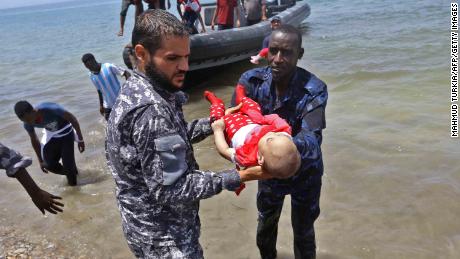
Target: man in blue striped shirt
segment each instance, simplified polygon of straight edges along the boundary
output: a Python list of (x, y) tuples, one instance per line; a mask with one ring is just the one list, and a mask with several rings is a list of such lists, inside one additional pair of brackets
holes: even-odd
[(126, 70), (110, 63), (98, 63), (92, 53), (87, 53), (82, 56), (82, 61), (86, 68), (88, 68), (90, 72), (90, 78), (92, 82), (96, 88), (98, 93), (100, 106), (100, 112), (103, 117), (107, 120), (111, 111), (111, 109), (119, 93), (120, 88), (120, 84), (117, 75), (121, 76), (125, 76), (127, 80), (131, 74)]

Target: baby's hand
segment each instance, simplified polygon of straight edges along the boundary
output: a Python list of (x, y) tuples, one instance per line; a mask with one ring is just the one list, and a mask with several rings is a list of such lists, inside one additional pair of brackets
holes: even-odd
[(214, 132), (217, 131), (224, 131), (225, 129), (225, 124), (223, 119), (221, 119), (214, 121), (211, 125), (211, 126)]
[(243, 104), (241, 103), (236, 106), (234, 107), (227, 108), (224, 113), (225, 115), (232, 114), (238, 112), (240, 108), (241, 108)]

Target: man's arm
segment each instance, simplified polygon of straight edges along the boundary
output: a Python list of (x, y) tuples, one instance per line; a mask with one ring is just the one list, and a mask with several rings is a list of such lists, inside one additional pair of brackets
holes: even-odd
[(200, 118), (202, 119), (197, 119), (187, 123), (188, 136), (189, 136), (192, 143), (197, 143), (203, 140), (212, 134), (212, 130), (210, 120), (209, 118)]
[(100, 90), (97, 90), (99, 102), (100, 106), (99, 105), (99, 110), (101, 115), (104, 116), (103, 98), (102, 94)]
[(205, 27), (204, 22), (200, 13), (198, 11), (197, 15), (198, 13), (198, 18), (201, 25), (202, 29), (200, 33), (205, 33), (206, 31)]
[(263, 21), (267, 20), (266, 13), (266, 2), (265, 0), (261, 0), (261, 4), (262, 18), (261, 16), (262, 21)]
[(302, 159), (302, 167), (309, 167), (313, 163), (317, 161), (321, 158), (322, 128), (323, 130), (325, 127), (325, 109), (327, 101), (327, 91), (326, 88), (320, 93), (304, 107), (302, 112), (301, 129), (293, 138), (293, 140), (297, 147)]
[(62, 117), (70, 122), (75, 130), (77, 134), (78, 140), (77, 140), (80, 153), (84, 152), (85, 148), (85, 145), (81, 131), (79, 123), (75, 116), (71, 113), (67, 111), (65, 111)]
[(132, 137), (137, 152), (137, 156), (140, 160), (142, 173), (145, 181), (150, 191), (151, 198), (162, 204), (179, 203), (191, 202), (202, 199), (208, 198), (219, 193), (224, 189), (235, 191), (243, 181), (266, 178), (267, 174), (263, 173), (260, 168), (253, 168), (239, 172), (234, 169), (223, 171), (218, 173), (207, 171), (192, 170), (186, 160), (188, 158), (187, 151), (187, 144), (178, 132), (173, 122), (170, 121), (169, 116), (163, 116), (158, 114), (154, 107), (148, 107), (142, 114), (137, 117), (134, 127), (134, 131)]
[(214, 30), (215, 23), (217, 18), (217, 16), (219, 9), (219, 5), (217, 2), (213, 17), (211, 21), (211, 30)]
[(236, 25), (235, 27), (239, 28), (240, 26), (240, 22), (241, 18), (239, 5), (237, 3), (236, 5), (236, 19), (237, 17), (236, 21)]
[(41, 169), (44, 173), (48, 173), (48, 172), (45, 167), (43, 159), (41, 153), (41, 146), (40, 141), (39, 141), (34, 129), (31, 130), (33, 131), (27, 131), (29, 135), (31, 143), (32, 146), (36, 154)]
[(37, 208), (45, 215), (45, 210), (53, 214), (57, 214), (59, 212), (63, 212), (62, 207), (65, 205), (55, 200), (59, 199), (63, 199), (61, 197), (53, 195), (41, 189), (37, 185), (27, 172), (25, 168), (20, 168), (14, 176), (21, 184), (27, 192)]
[(128, 72), (128, 70), (113, 64), (110, 64), (110, 69), (111, 69), (113, 73), (118, 74), (120, 76), (124, 76), (126, 80), (132, 75)]
[(0, 169), (5, 169), (8, 176), (15, 178), (21, 183), (28, 193), (39, 210), (44, 214), (44, 209), (54, 214), (58, 212), (62, 212), (62, 209), (57, 206), (63, 206), (63, 204), (56, 201), (53, 199), (60, 199), (60, 197), (52, 195), (40, 189), (33, 180), (28, 173), (25, 168), (31, 165), (32, 161), (29, 157), (24, 157), (16, 151), (7, 147), (0, 143)]

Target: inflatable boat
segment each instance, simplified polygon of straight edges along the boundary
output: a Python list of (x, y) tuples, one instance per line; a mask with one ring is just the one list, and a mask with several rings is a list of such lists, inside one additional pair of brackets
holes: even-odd
[[(191, 55), (189, 59), (190, 71), (195, 71), (227, 64), (247, 59), (249, 62), (249, 57), (256, 54), (261, 48), (264, 37), (271, 33), (270, 23), (270, 19), (250, 26), (244, 26), (245, 22), (244, 15), (242, 15), (241, 20), (242, 27), (220, 31), (213, 31), (210, 27), (215, 8), (215, 0), (214, 3), (202, 3), (201, 13), (206, 27), (206, 33), (196, 34), (191, 37)], [(278, 15), (281, 19), (283, 24), (288, 24), (297, 26), (310, 15), (310, 8), (306, 1), (282, 0), (267, 0), (267, 16)], [(240, 14), (244, 14), (240, 1), (239, 2)]]

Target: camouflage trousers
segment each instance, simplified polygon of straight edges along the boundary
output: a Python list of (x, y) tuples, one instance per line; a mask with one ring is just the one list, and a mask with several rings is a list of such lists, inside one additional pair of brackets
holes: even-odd
[(128, 245), (136, 257), (140, 259), (203, 259), (203, 252), (201, 247), (199, 243), (192, 245), (166, 246), (157, 246), (143, 243), (141, 244), (128, 241)]

